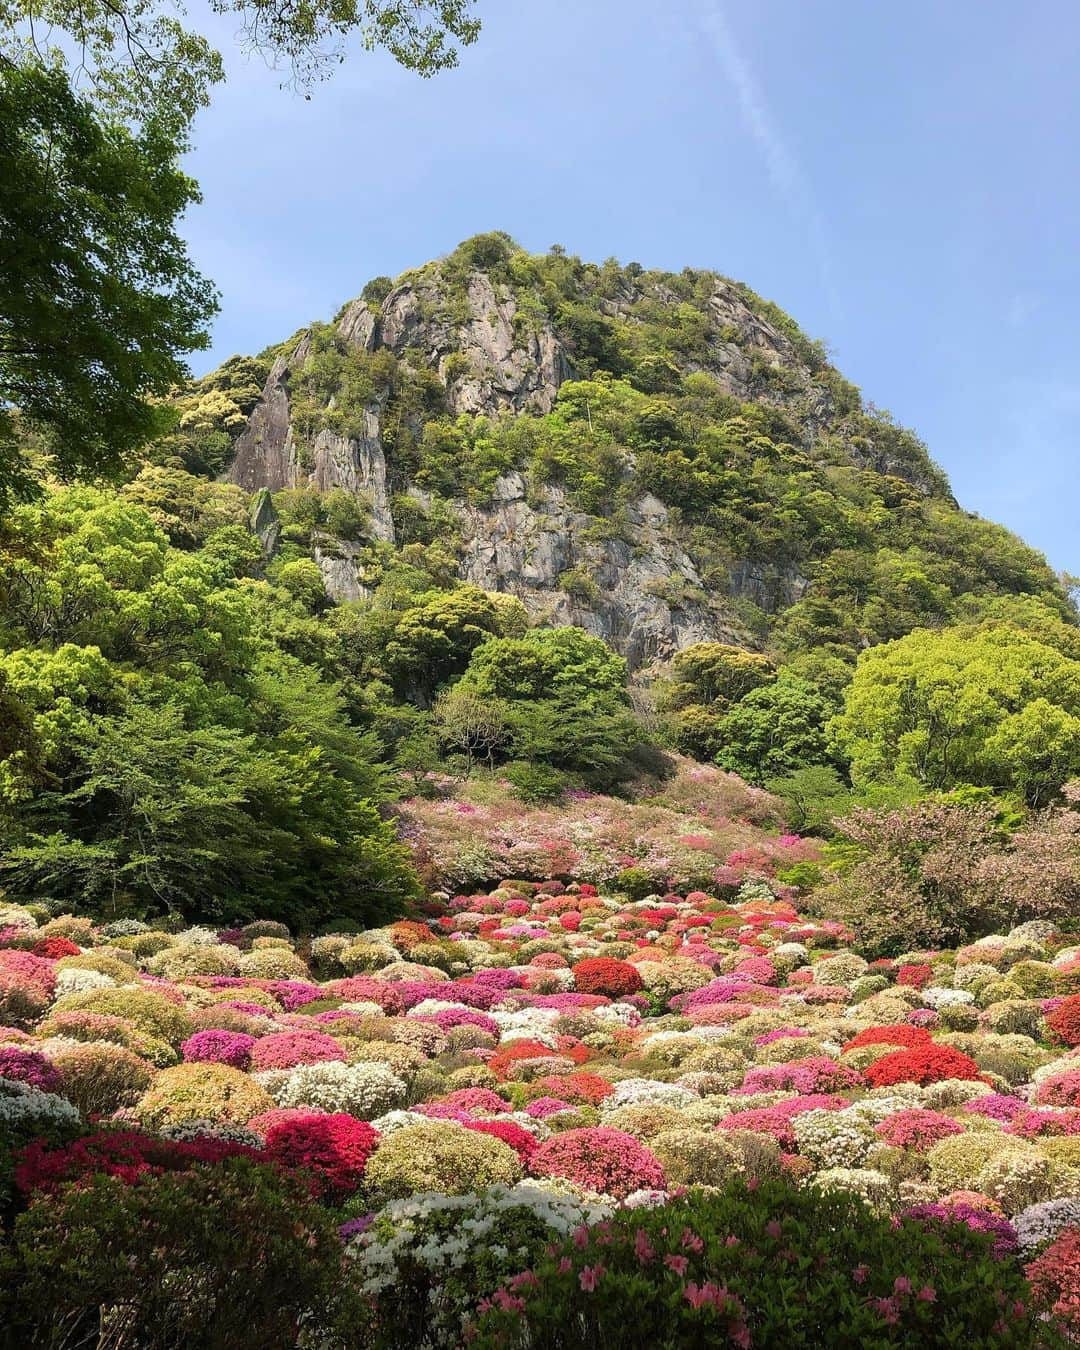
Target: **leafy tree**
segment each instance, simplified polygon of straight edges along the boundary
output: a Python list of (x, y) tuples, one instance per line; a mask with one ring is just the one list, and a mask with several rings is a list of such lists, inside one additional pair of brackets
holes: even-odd
[(1022, 792), (1031, 803), (1045, 802), (1080, 769), (1080, 650), (1077, 633), (1043, 606), (1028, 610), (1038, 627), (1035, 632), (999, 619), (937, 631), (921, 630), (862, 654), (845, 698), (844, 710), (830, 725), (836, 744), (849, 757), (855, 786), (871, 785), (898, 774), (925, 788), (947, 789), (963, 783)]
[(449, 592), (432, 592), (399, 616), (385, 648), (385, 665), (396, 687), (425, 704), (442, 684), (464, 671), (474, 650), (483, 642), (500, 631), (500, 614), (490, 597), (476, 587), (461, 586)]
[(717, 642), (699, 642), (681, 650), (672, 658), (671, 667), (672, 684), (668, 700), (669, 706), (680, 707), (690, 704), (712, 704), (720, 701), (724, 706), (738, 700), (753, 689), (769, 682), (774, 676), (774, 667), (767, 657), (729, 644)]
[(102, 120), (89, 101), (74, 94), (62, 70), (9, 60), (0, 54), (0, 511), (13, 497), (26, 497), (34, 487), (34, 466), (23, 450), (27, 430), (39, 434), (52, 471), (64, 476), (111, 471), (162, 426), (165, 410), (148, 396), (165, 394), (186, 375), (182, 354), (208, 345), (205, 324), (217, 307), (213, 290), (194, 268), (176, 231), (177, 220), (198, 197), (196, 186), (175, 164), (182, 145), (175, 126), (151, 115), (133, 132), (114, 120)]
[(518, 758), (539, 761), (586, 776), (604, 786), (616, 781), (626, 754), (645, 737), (630, 710), (626, 663), (599, 638), (574, 627), (531, 630), (518, 638), (493, 638), (477, 648), (455, 691), (506, 704), (513, 723), (513, 751)]
[(438, 737), (447, 749), (464, 756), (466, 773), (470, 775), (477, 760), (484, 760), (490, 767), (510, 740), (510, 720), (507, 708), (500, 700), (479, 695), (459, 685), (439, 696), (434, 709), (435, 725)]
[(830, 758), (825, 730), (826, 721), (831, 711), (829, 703), (806, 681), (782, 668), (774, 683), (753, 690), (729, 709), (717, 723), (717, 735), (723, 746), (715, 757), (719, 765), (758, 784), (772, 778), (785, 776), (803, 767), (827, 763)]
[[(151, 913), (167, 909), (228, 922), (267, 913), (304, 928), (328, 910), (368, 923), (391, 915), (414, 886), (412, 874), (377, 806), (389, 796), (376, 737), (350, 724), (344, 694), (328, 675), (331, 645), (296, 637), (316, 622), (284, 589), (237, 576), (230, 550), (216, 547), (228, 525), (210, 535), (203, 550), (177, 551), (142, 507), (92, 488), (59, 491), (11, 514), (0, 537), (0, 704), (8, 713), (0, 745), (0, 870), (9, 894), (102, 912)], [(307, 662), (287, 647), (304, 648), (317, 659)]]
[(831, 832), (832, 821), (849, 810), (852, 804), (852, 795), (835, 768), (826, 764), (800, 766), (784, 776), (767, 779), (764, 785), (768, 790), (783, 800), (788, 809), (788, 824), (797, 831), (818, 835)]

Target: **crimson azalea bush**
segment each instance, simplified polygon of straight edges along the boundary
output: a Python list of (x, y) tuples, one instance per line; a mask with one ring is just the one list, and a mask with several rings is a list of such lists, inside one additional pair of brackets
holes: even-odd
[(575, 986), (579, 992), (601, 994), (611, 998), (618, 998), (638, 992), (644, 987), (641, 975), (635, 966), (628, 962), (609, 958), (600, 957), (581, 961), (573, 966)]
[(485, 1303), (467, 1342), (483, 1350), (635, 1350), (639, 1347), (732, 1346), (792, 1350), (813, 1346), (884, 1347), (1050, 1347), (1062, 1344), (1054, 1329), (1043, 1323), (1021, 1270), (995, 1261), (989, 1237), (957, 1224), (907, 1219), (894, 1223), (875, 1214), (854, 1195), (816, 1194), (773, 1180), (750, 1186), (739, 1184), (710, 1195), (692, 1193), (654, 1209), (623, 1209), (609, 1221), (580, 1229), (535, 1264), (505, 1282)]
[(368, 1160), (379, 1143), (379, 1135), (370, 1125), (344, 1113), (327, 1114), (300, 1114), (271, 1126), (267, 1132), (265, 1142), (266, 1157), (287, 1167), (312, 1173), (320, 1192), (333, 1201), (343, 1200), (361, 1185)]
[(931, 1044), (886, 1054), (866, 1068), (864, 1076), (872, 1087), (885, 1087), (907, 1082), (924, 1085), (947, 1080), (977, 1080), (982, 1076), (979, 1066), (968, 1056), (950, 1046)]
[(1064, 998), (1059, 1005), (1046, 1015), (1047, 1024), (1059, 1040), (1067, 1046), (1080, 1046), (1080, 994), (1075, 994)]

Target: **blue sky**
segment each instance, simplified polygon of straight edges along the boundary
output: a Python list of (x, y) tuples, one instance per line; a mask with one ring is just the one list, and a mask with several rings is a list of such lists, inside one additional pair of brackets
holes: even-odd
[(239, 54), (231, 21), (206, 14), (197, 0), (191, 16), (225, 52), (230, 78), (199, 122), (190, 167), (205, 195), (185, 224), (195, 259), (223, 291), (212, 351), (192, 362), (200, 374), (234, 352), (254, 352), (316, 318), (328, 318), (373, 275), (395, 273), (447, 252), (471, 233), (503, 228), (533, 251), (558, 243), (597, 262), (611, 255), (657, 267), (708, 266), (746, 282), (787, 309), (810, 335), (826, 339), (843, 374), (925, 439), (963, 505), (1016, 530), (1060, 568), (1080, 573), (1075, 467), (1080, 419), (1080, 79), (1080, 11), (1071, 0), (911, 0), (892, 6), (865, 0), (761, 0), (755, 5), (689, 0), (477, 0), (485, 31), (457, 69), (424, 82), (381, 55), (357, 51), (308, 101), (278, 87), (283, 75)]

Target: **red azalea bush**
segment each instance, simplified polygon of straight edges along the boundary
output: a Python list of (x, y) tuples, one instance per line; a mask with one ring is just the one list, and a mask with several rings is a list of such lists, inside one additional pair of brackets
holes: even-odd
[(605, 995), (612, 999), (639, 992), (644, 987), (640, 972), (629, 962), (603, 957), (581, 960), (572, 967), (576, 988), (579, 992)]
[(1037, 1258), (1024, 1268), (1036, 1299), (1048, 1308), (1069, 1333), (1072, 1340), (1080, 1340), (1080, 1228), (1065, 1228)]
[(311, 1113), (272, 1125), (266, 1135), (266, 1157), (285, 1166), (313, 1174), (322, 1190), (330, 1199), (341, 1200), (356, 1190), (361, 1183), (368, 1160), (378, 1145), (380, 1135), (368, 1124), (344, 1113), (325, 1114)]
[(927, 964), (906, 964), (900, 966), (896, 975), (896, 983), (901, 986), (906, 986), (918, 989), (924, 988), (930, 980), (932, 975), (932, 967)]
[(633, 1136), (617, 1129), (601, 1126), (569, 1130), (542, 1142), (532, 1155), (531, 1170), (537, 1176), (563, 1177), (586, 1188), (622, 1199), (636, 1190), (664, 1187), (664, 1176), (661, 1164), (652, 1151)]
[(517, 1152), (523, 1166), (527, 1167), (538, 1146), (538, 1139), (516, 1121), (497, 1119), (494, 1120), (467, 1120), (463, 1122), (468, 1129), (487, 1134), (498, 1139), (507, 1144)]
[(614, 1085), (607, 1079), (599, 1075), (583, 1072), (577, 1072), (564, 1075), (552, 1075), (537, 1080), (534, 1086), (542, 1092), (554, 1094), (576, 1105), (584, 1105), (597, 1106), (615, 1091)]
[(67, 956), (75, 956), (81, 954), (82, 949), (76, 944), (65, 937), (58, 935), (44, 938), (35, 943), (31, 949), (34, 955), (46, 959), (57, 960)]
[(982, 1078), (979, 1066), (968, 1056), (949, 1046), (933, 1044), (887, 1054), (865, 1069), (865, 1077), (872, 1087), (889, 1086), (905, 1082), (916, 1083), (923, 1086), (951, 1079), (972, 1081)]
[(887, 1044), (910, 1048), (932, 1044), (932, 1037), (924, 1028), (907, 1024), (866, 1028), (844, 1044), (842, 1052), (868, 1045)]
[(1074, 994), (1064, 998), (1059, 1005), (1046, 1015), (1046, 1023), (1057, 1038), (1068, 1047), (1080, 1046), (1080, 994)]
[(57, 1148), (39, 1139), (23, 1148), (17, 1157), (14, 1174), (17, 1188), (25, 1195), (40, 1191), (51, 1195), (69, 1183), (84, 1184), (101, 1175), (117, 1178), (128, 1184), (145, 1177), (172, 1171), (186, 1171), (199, 1164), (218, 1162), (227, 1157), (243, 1156), (260, 1157), (258, 1151), (239, 1143), (213, 1138), (190, 1141), (163, 1140), (134, 1131), (116, 1131), (85, 1136)]

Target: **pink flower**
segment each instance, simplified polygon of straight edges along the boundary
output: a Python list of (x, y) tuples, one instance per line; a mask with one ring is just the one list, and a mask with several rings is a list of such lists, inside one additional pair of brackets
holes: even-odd
[(770, 1220), (765, 1226), (765, 1231), (768, 1236), (774, 1239), (779, 1239), (782, 1232), (782, 1226), (777, 1220)]
[(572, 1268), (572, 1263), (569, 1258), (564, 1257), (559, 1260), (558, 1271), (561, 1274), (569, 1273)]
[(601, 1265), (585, 1266), (579, 1274), (579, 1283), (582, 1290), (589, 1292), (594, 1291), (605, 1272), (605, 1268)]
[(906, 1277), (897, 1277), (894, 1282), (894, 1294), (900, 1295), (902, 1294), (906, 1295), (911, 1293), (913, 1288), (911, 1281)]
[(681, 1238), (681, 1243), (682, 1247), (699, 1255), (704, 1249), (704, 1243), (702, 1239), (688, 1228), (683, 1230)]
[(641, 1265), (645, 1265), (653, 1259), (656, 1253), (651, 1244), (645, 1230), (639, 1228), (635, 1234), (634, 1243), (634, 1251)]
[(852, 1271), (852, 1277), (855, 1283), (859, 1285), (863, 1284), (867, 1278), (870, 1272), (869, 1266), (865, 1265), (859, 1265)]
[(685, 1273), (689, 1263), (686, 1257), (674, 1254), (670, 1254), (664, 1257), (664, 1264), (682, 1278)]
[(936, 1292), (932, 1285), (924, 1285), (918, 1292), (916, 1296), (918, 1301), (933, 1303), (936, 1299)]

